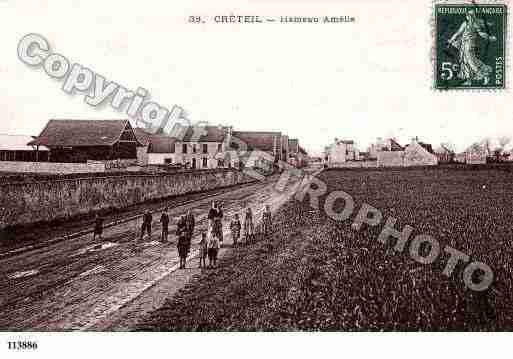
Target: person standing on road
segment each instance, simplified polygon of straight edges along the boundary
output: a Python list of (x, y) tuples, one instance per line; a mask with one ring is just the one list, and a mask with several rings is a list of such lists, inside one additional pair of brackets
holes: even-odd
[(235, 214), (235, 216), (233, 220), (231, 221), (230, 226), (231, 233), (234, 247), (235, 246), (237, 246), (240, 236), (241, 224), (239, 218), (239, 214)]
[(208, 216), (207, 216), (209, 220), (213, 227), (213, 232), (218, 238), (221, 244), (223, 240), (222, 220), (223, 214), (220, 208), (220, 205), (214, 201), (212, 203), (212, 207), (209, 211)]
[(199, 244), (200, 249), (199, 260), (199, 268), (205, 268), (206, 266), (206, 260), (208, 253), (207, 233), (202, 231), (201, 236), (201, 240)]
[(263, 215), (263, 222), (264, 234), (267, 238), (272, 231), (272, 214), (270, 209), (270, 205), (266, 205), (265, 208)]
[(186, 220), (185, 216), (181, 216), (177, 224), (176, 233), (178, 237), (177, 246), (180, 262), (179, 269), (185, 269), (187, 256), (188, 256), (188, 244), (187, 237)]
[(245, 212), (244, 225), (245, 241), (247, 242), (253, 239), (254, 233), (253, 215), (250, 207), (248, 207)]
[(186, 232), (186, 236), (188, 243), (188, 253), (190, 250), (191, 244), (195, 226), (195, 218), (191, 211), (189, 209), (185, 217)]
[(217, 215), (215, 219), (215, 224), (216, 232), (218, 236), (221, 248), (223, 241), (223, 228), (222, 224), (223, 212), (221, 208), (221, 204), (219, 202), (217, 205)]
[(160, 220), (162, 227), (162, 232), (161, 241), (163, 242), (167, 242), (168, 238), (169, 222), (168, 208), (166, 207), (163, 212), (161, 216)]
[(147, 232), (149, 240), (150, 238), (151, 240), (151, 232), (152, 220), (153, 218), (151, 212), (148, 210), (147, 209), (143, 216), (143, 221), (141, 230), (141, 234), (140, 238), (142, 241), (145, 232)]
[(213, 226), (209, 226), (208, 235), (207, 233), (208, 242), (207, 246), (208, 250), (209, 264), (209, 268), (216, 267), (218, 252), (220, 244), (219, 241), (219, 237), (214, 233), (214, 229)]
[(97, 214), (95, 218), (95, 225), (93, 235), (93, 240), (95, 240), (97, 236), (98, 236), (101, 241), (102, 239), (103, 227), (104, 223), (104, 219)]

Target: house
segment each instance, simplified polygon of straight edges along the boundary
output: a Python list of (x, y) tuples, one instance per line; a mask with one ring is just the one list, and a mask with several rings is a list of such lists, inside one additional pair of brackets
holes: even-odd
[[(247, 167), (257, 167), (266, 170), (270, 170), (275, 162), (288, 160), (283, 156), (286, 156), (288, 152), (283, 149), (284, 140), (282, 138), (282, 132), (250, 131), (233, 131), (230, 140), (230, 148), (242, 154), (240, 161), (242, 163)], [(287, 140), (287, 148), (288, 146), (288, 138)]]
[(137, 158), (140, 165), (158, 165), (182, 163), (177, 160), (176, 151), (176, 138), (161, 134), (151, 134), (140, 128), (136, 128), (135, 132), (137, 139), (144, 145), (138, 148)]
[(470, 164), (485, 164), (487, 161), (487, 159), (490, 155), (490, 151), (489, 151), (487, 146), (480, 144), (472, 144), (465, 152), (465, 163)]
[(404, 149), (395, 139), (391, 138), (383, 139), (379, 137), (374, 144), (371, 144), (368, 150), (368, 159), (373, 160), (377, 159), (378, 155), (378, 152), (383, 151), (391, 151), (389, 152), (403, 151)]
[(435, 153), (438, 158), (438, 162), (441, 163), (451, 163), (455, 161), (455, 158), (456, 154), (449, 148), (445, 145), (441, 143), (440, 148), (438, 148), (435, 152)]
[(355, 146), (354, 141), (350, 140), (340, 140), (336, 138), (335, 139), (334, 143), (327, 147), (327, 162), (328, 166), (336, 166), (348, 162), (355, 161), (359, 161), (360, 158), (358, 149)]
[(418, 166), (429, 166), (438, 164), (438, 159), (433, 150), (431, 145), (420, 141), (416, 138), (413, 138), (410, 144), (404, 147), (401, 146), (394, 140), (390, 142), (391, 147), (382, 147), (381, 150), (377, 151), (377, 167), (395, 167)]
[(33, 146), (44, 146), (50, 149), (49, 161), (54, 162), (69, 162), (80, 163), (88, 161), (137, 160), (137, 147), (143, 146), (137, 139), (133, 130), (128, 120), (84, 120), (62, 119), (52, 119), (47, 124), (38, 137), (29, 142), (28, 145)]
[(300, 168), (305, 166), (307, 162), (307, 154), (305, 150), (299, 145), (299, 139), (288, 139), (288, 158), (287, 162), (292, 165), (296, 167)]
[(48, 162), (49, 150), (46, 146), (32, 146), (26, 145), (34, 139), (33, 137), (24, 135), (16, 135), (0, 134), (0, 161), (10, 161), (33, 162)]
[[(184, 126), (176, 123), (170, 134), (175, 140), (175, 150), (172, 163), (178, 163), (192, 169), (208, 169), (234, 166), (233, 161), (227, 157), (226, 153), (233, 128), (224, 126)], [(161, 146), (171, 146), (169, 141), (165, 145), (161, 143)]]

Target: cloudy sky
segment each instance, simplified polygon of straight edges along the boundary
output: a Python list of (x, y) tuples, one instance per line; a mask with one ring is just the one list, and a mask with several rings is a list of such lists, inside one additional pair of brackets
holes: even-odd
[[(298, 138), (309, 151), (318, 152), (336, 137), (354, 139), (363, 149), (377, 137), (395, 136), (404, 142), (415, 136), (436, 145), (443, 141), (451, 141), (460, 149), (485, 136), (513, 135), (513, 96), (511, 92), (436, 92), (432, 90), (431, 45), (431, 0), (404, 1), (358, 0), (343, 1), (315, 0), (228, 0), (208, 2), (198, 0), (148, 1), (144, 2), (81, 0), (28, 1), (0, 0), (0, 21), (4, 28), (0, 35), (0, 133), (37, 135), (49, 118), (126, 118), (125, 114), (106, 106), (98, 110), (84, 103), (82, 95), (69, 96), (61, 90), (62, 82), (49, 78), (42, 68), (33, 69), (22, 63), (16, 56), (18, 41), (27, 33), (39, 33), (48, 39), (53, 50), (130, 89), (146, 88), (154, 101), (170, 108), (176, 104), (185, 108), (193, 121), (231, 125), (242, 130), (278, 130)], [(355, 16), (356, 23), (322, 24), (291, 24), (273, 23), (230, 25), (211, 22), (214, 16), (231, 14), (268, 16)], [(187, 23), (189, 15), (202, 15), (206, 24)]]

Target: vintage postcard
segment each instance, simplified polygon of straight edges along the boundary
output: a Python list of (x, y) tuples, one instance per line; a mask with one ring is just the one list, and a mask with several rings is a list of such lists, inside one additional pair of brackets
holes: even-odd
[[(455, 355), (467, 357), (501, 355), (506, 342), (496, 344), (497, 332), (513, 332), (513, 95), (511, 87), (512, 2), (487, 0), (225, 0), (209, 3), (198, 0), (106, 1), (0, 0), (0, 150), (0, 357), (116, 357), (167, 356), (222, 357), (412, 356)], [(410, 338), (404, 332), (424, 332)]]

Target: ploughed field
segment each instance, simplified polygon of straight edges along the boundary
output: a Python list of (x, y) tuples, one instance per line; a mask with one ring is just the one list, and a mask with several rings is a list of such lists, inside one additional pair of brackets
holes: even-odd
[[(311, 208), (308, 195), (301, 201), (291, 199), (274, 215), (275, 231), (270, 239), (259, 237), (256, 243), (244, 245), (225, 258), (216, 270), (205, 271), (193, 282), (155, 311), (139, 326), (139, 330), (513, 330), (513, 298), (511, 264), (513, 233), (511, 215), (513, 204), (513, 175), (506, 168), (443, 168), (387, 170), (327, 170), (318, 177), (327, 184), (328, 192), (342, 190), (354, 198), (355, 208), (349, 220), (338, 222), (328, 217), (322, 208), (326, 195), (322, 197), (320, 209)], [(440, 242), (440, 256), (431, 264), (419, 264), (409, 254), (409, 241), (402, 253), (394, 252), (395, 239), (390, 239), (386, 245), (376, 240), (388, 216), (396, 218), (395, 228), (401, 230), (406, 223), (414, 228), (410, 241), (418, 234), (428, 234)], [(494, 273), (494, 281), (488, 290), (479, 293), (468, 290), (461, 277), (465, 264), (458, 264), (450, 278), (442, 273), (449, 257), (443, 250), (446, 244), (470, 256), (470, 261), (480, 261), (489, 265)], [(363, 224), (359, 231), (351, 225), (363, 202), (382, 211), (383, 219), (376, 227)], [(344, 207), (344, 201), (336, 201), (334, 210), (339, 211)], [(427, 253), (428, 248), (422, 246), (421, 253)]]

